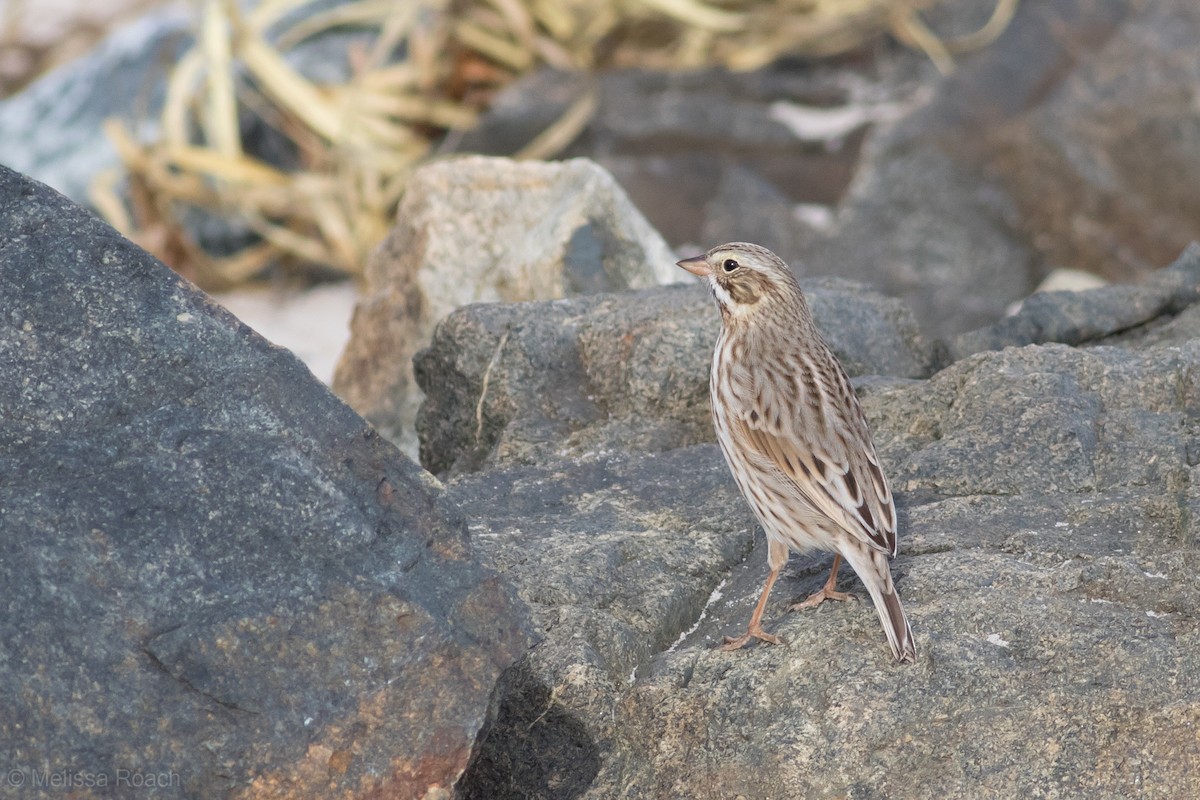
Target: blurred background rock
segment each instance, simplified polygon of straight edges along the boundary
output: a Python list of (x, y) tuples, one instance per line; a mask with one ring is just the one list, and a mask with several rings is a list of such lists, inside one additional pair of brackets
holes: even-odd
[[(297, 321), (276, 328), (307, 331), (308, 343), (272, 334), (307, 357), (329, 382), (356, 290), (324, 291), (325, 313), (295, 296), (312, 284), (352, 278), (373, 295), (366, 263), (387, 234), (412, 174), (425, 164), (472, 152), (528, 160), (586, 157), (608, 171), (672, 249), (684, 254), (732, 238), (757, 241), (779, 252), (802, 275), (857, 279), (909, 303), (926, 335), (942, 340), (995, 323), (1045, 282), (1134, 281), (1170, 262), (1200, 231), (1200, 118), (1195, 112), (1200, 12), (1193, 2), (1124, 0), (963, 0), (815, 0), (804, 3), (676, 0), (612, 3), (423, 0), (405, 3), (315, 1), (49, 4), (5, 0), (0, 161), (92, 206), (122, 232), (210, 292), (235, 291), (251, 325), (265, 329), (298, 302)], [(505, 254), (496, 250), (477, 269), (504, 268)]]
[(152, 10), (173, 6), (183, 8), (184, 0), (105, 0), (101, 2), (84, 2), (80, 0), (3, 0), (0, 4), (0, 99), (16, 93), (41, 74), (86, 54), (117, 28), (133, 21)]

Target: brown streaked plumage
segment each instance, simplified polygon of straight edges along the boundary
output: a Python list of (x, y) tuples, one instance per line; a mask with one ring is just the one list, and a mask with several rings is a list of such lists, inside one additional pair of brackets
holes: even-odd
[(839, 561), (849, 561), (871, 595), (895, 658), (902, 662), (916, 659), (914, 639), (890, 572), (889, 559), (896, 553), (896, 513), (889, 486), (880, 466), (860, 404), (843, 369), (814, 324), (803, 294), (790, 268), (771, 251), (749, 243), (730, 243), (713, 248), (702, 256), (680, 261), (678, 265), (707, 281), (724, 323), (714, 351), (710, 380), (713, 419), (719, 444), (736, 482), (767, 534), (769, 574), (744, 636), (726, 639), (723, 649), (738, 649), (755, 638), (775, 644), (780, 641), (761, 627), (761, 618), (774, 582), (792, 550), (820, 549), (835, 552), (832, 572), (823, 589), (791, 609), (812, 607), (827, 599), (845, 599), (851, 596), (835, 591)]

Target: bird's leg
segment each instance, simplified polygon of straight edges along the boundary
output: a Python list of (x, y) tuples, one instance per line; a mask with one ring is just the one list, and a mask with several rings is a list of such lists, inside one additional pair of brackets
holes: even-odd
[(836, 553), (830, 575), (822, 589), (812, 594), (805, 600), (790, 606), (788, 611), (798, 611), (816, 607), (826, 600), (837, 600), (842, 601), (850, 599), (858, 599), (854, 594), (836, 591), (837, 576), (842, 556)]
[(761, 620), (771, 591), (787, 559), (788, 553), (787, 545), (769, 539), (768, 560), (770, 571), (762, 592), (754, 610), (746, 633), (739, 637), (726, 637), (720, 648), (725, 651), (732, 651), (742, 648), (752, 639), (758, 639), (773, 644), (781, 644), (781, 639), (766, 632), (761, 625)]

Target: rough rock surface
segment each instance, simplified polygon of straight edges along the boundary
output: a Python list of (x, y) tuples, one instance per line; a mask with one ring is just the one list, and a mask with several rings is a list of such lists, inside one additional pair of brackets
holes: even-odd
[(368, 264), (366, 289), (353, 317), (351, 339), (338, 365), (334, 385), (336, 392), (412, 456), (418, 451), (413, 425), (422, 395), (412, 380), (412, 356), (427, 343), (437, 321), (457, 307), (473, 302), (538, 300), (684, 281), (687, 275), (675, 267), (673, 254), (606, 171), (583, 158), (560, 163), (522, 162), (477, 156), (438, 162), (416, 172), (397, 213), (397, 224)]
[(442, 488), (317, 382), (292, 354), (270, 345), (145, 253), (49, 188), (0, 167), (0, 503), (0, 747), (7, 756), (5, 786), (22, 785), (20, 797), (107, 797), (141, 796), (147, 780), (164, 783), (160, 797), (446, 797), (467, 766), (489, 714), (497, 677), (529, 646), (528, 616), (506, 583), (477, 562), (462, 519), (444, 505)]
[[(549, 457), (613, 451), (657, 452), (712, 439), (706, 373), (719, 324), (709, 293), (700, 286), (653, 289), (631, 294), (595, 296), (534, 304), (474, 305), (455, 311), (436, 328), (431, 347), (416, 356), (416, 379), (428, 397), (418, 417), (422, 464), (436, 474), (473, 470), (485, 463), (540, 462)], [(885, 374), (916, 378), (929, 375), (934, 359), (910, 312), (899, 302), (843, 280), (822, 279), (804, 282), (815, 318), (850, 374)]]
[[(1170, 266), (1152, 274), (1139, 284), (1110, 285), (1079, 291), (1055, 291), (1035, 293), (1025, 300), (1017, 312), (989, 326), (954, 337), (948, 344), (949, 356), (955, 360), (981, 351), (1051, 342), (1078, 345), (1114, 340), (1128, 343), (1150, 335), (1149, 330), (1173, 324), (1175, 315), (1193, 306), (1200, 297), (1200, 244), (1192, 243)], [(1163, 332), (1163, 336), (1181, 338), (1176, 334)], [(1128, 334), (1118, 340), (1112, 339), (1119, 334)]]
[(926, 382), (874, 387), (865, 400), (904, 511), (899, 584), (912, 616), (922, 657), (912, 670), (888, 664), (873, 616), (853, 603), (786, 619), (774, 627), (791, 646), (751, 650), (736, 664), (723, 653), (687, 646), (658, 659), (617, 704), (622, 734), (591, 795), (726, 797), (731, 796), (1026, 797), (1044, 793), (1065, 796), (1192, 796), (1200, 783), (1193, 766), (1200, 753), (1194, 730), (1200, 716), (1195, 513), (1200, 496), (1193, 482), (1199, 346), (1139, 353), (1116, 349), (1081, 351), (1059, 346), (1016, 349), (966, 359)]
[[(685, 387), (703, 386), (704, 360), (639, 358), (619, 349), (567, 367), (568, 375), (621, 375), (635, 363), (637, 386), (672, 386), (662, 403), (628, 404), (615, 414), (577, 414), (566, 437), (559, 419), (526, 396), (566, 394), (519, 354), (562, 346), (529, 347), (560, 303), (503, 308), (467, 308), (445, 321), (430, 352), (474, 376), (484, 372), (505, 329), (513, 352), (495, 359), (490, 386), (510, 397), (503, 435), (563, 446), (500, 447), (447, 482), (448, 497), (472, 520), (473, 538), (530, 605), (544, 640), (508, 678), (498, 720), (462, 787), (468, 798), (767, 797), (1187, 797), (1200, 793), (1200, 609), (1197, 466), (1200, 462), (1200, 342), (1169, 338), (1165, 347), (1030, 345), (968, 356), (928, 378), (862, 377), (856, 382), (897, 497), (901, 519), (900, 552), (893, 567), (916, 633), (920, 659), (911, 667), (893, 664), (868, 599), (786, 615), (787, 604), (819, 587), (829, 566), (827, 554), (794, 555), (767, 608), (767, 626), (788, 643), (725, 653), (711, 649), (721, 636), (743, 630), (766, 572), (764, 543), (712, 443), (703, 441), (707, 412)], [(691, 298), (691, 289), (596, 299), (597, 312), (562, 314), (581, 326)], [(656, 423), (680, 446), (647, 454)], [(471, 412), (494, 401), (466, 391), (461, 401)], [(637, 424), (638, 437), (607, 437), (604, 429)], [(687, 414), (694, 414), (688, 439), (674, 438)], [(1181, 326), (1195, 304), (1159, 326)], [(429, 385), (433, 405), (452, 383)], [(601, 452), (570, 443), (608, 441)], [(848, 570), (841, 585), (863, 594)]]

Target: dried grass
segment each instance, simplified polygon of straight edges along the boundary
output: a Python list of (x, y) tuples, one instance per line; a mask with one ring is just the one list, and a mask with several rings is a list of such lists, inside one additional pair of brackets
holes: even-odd
[[(113, 225), (206, 288), (225, 288), (253, 277), (269, 264), (360, 274), (367, 256), (386, 232), (410, 173), (435, 156), (434, 144), (449, 131), (470, 129), (496, 90), (542, 64), (576, 71), (611, 65), (683, 70), (717, 64), (736, 70), (756, 69), (785, 54), (826, 56), (850, 50), (885, 31), (926, 52), (941, 69), (951, 69), (953, 52), (986, 44), (1006, 26), (1018, 0), (999, 0), (992, 21), (966, 42), (943, 42), (921, 22), (920, 11), (944, 0), (723, 0), (361, 0), (319, 13), (299, 14), (311, 0), (265, 0), (248, 14), (233, 0), (204, 0), (197, 14), (197, 42), (172, 70), (157, 140), (143, 144), (119, 121), (111, 121), (107, 129), (125, 168), (96, 177), (92, 201)], [(287, 62), (287, 51), (309, 38), (346, 25), (372, 32), (369, 45), (350, 51), (351, 78), (338, 85), (314, 84)], [(206, 253), (187, 233), (181, 217), (189, 206), (242, 222), (260, 237), (259, 243), (226, 257)], [(286, 173), (244, 153), (239, 120), (247, 109), (276, 127), (295, 146), (300, 164)], [(520, 158), (548, 158), (563, 150), (587, 124), (595, 109), (595, 96), (585, 93), (555, 124), (513, 155)], [(117, 193), (127, 176), (130, 204)], [(285, 19), (301, 19), (279, 32)]]

